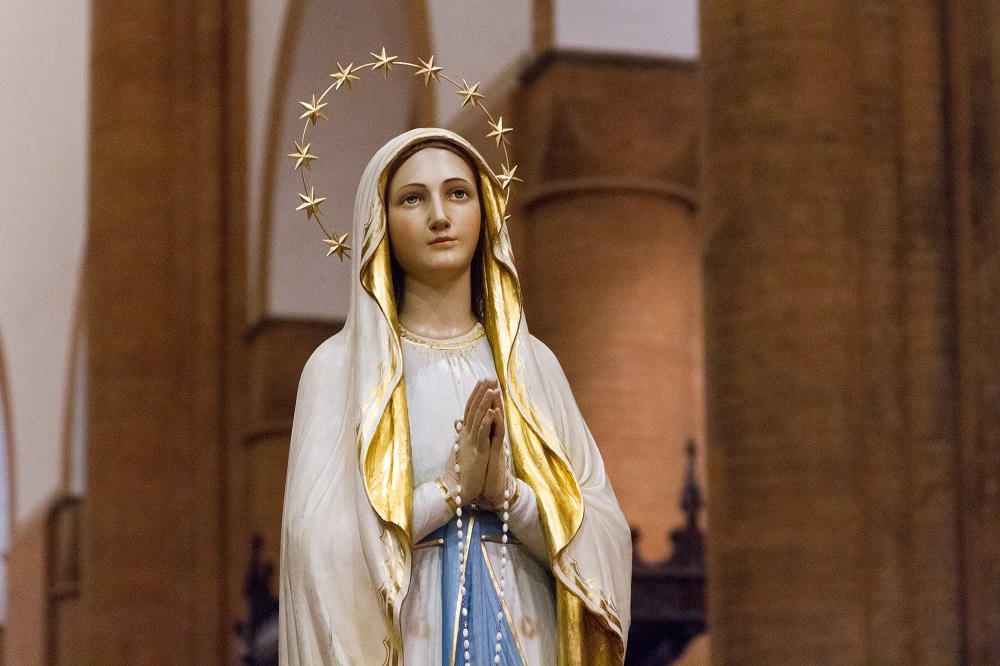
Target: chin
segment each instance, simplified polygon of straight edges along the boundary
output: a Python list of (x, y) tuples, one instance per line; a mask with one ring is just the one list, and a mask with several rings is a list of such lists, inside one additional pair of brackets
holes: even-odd
[[(471, 264), (471, 257), (459, 256), (449, 253), (442, 252), (440, 256), (430, 258), (417, 272), (421, 275), (431, 278), (440, 278), (444, 276), (459, 276), (470, 268)], [(432, 279), (427, 282), (433, 282), (438, 280)]]

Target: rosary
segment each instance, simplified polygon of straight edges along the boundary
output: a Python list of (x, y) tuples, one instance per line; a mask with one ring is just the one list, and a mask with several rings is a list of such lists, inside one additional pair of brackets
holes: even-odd
[[(453, 451), (455, 455), (454, 471), (458, 480), (455, 499), (456, 507), (458, 548), (460, 560), (460, 576), (459, 601), (461, 608), (463, 645), (465, 666), (471, 666), (466, 585), (466, 572), (469, 554), (464, 542), (462, 498), (461, 493), (462, 489), (458, 453), (463, 420), (459, 419), (455, 421), (456, 436)], [(505, 572), (507, 560), (508, 524), (511, 492), (505, 480), (502, 520), (500, 586), (499, 596), (502, 606), (505, 598)], [(497, 627), (494, 662), (498, 665), (501, 659), (501, 651), (503, 612), (502, 607), (497, 614)], [(511, 462), (509, 444), (504, 441), (504, 455), (505, 469), (509, 471)]]

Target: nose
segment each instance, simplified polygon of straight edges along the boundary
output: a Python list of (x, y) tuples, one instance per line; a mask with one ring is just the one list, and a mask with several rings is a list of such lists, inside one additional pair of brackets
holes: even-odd
[(442, 197), (438, 196), (432, 196), (430, 203), (429, 220), (430, 228), (435, 231), (446, 228), (451, 225), (445, 208), (445, 203)]

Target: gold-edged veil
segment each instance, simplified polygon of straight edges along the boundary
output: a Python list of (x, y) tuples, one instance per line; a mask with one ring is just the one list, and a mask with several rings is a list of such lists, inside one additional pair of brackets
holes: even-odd
[(505, 193), (495, 175), (476, 150), (460, 136), (442, 129), (420, 128), (394, 138), (375, 154), (362, 177), (355, 203), (351, 303), (344, 329), (317, 349), (303, 372), (297, 400), (286, 486), (282, 542), (279, 640), (282, 664), (344, 663), (403, 664), (399, 613), (409, 585), (413, 483), (402, 354), (392, 281), (384, 201), (386, 170), (396, 156), (415, 143), (435, 139), (452, 142), (469, 154), (477, 165), (485, 219), (483, 253), (484, 323), (503, 393), (509, 437), (517, 474), (535, 493), (557, 591), (560, 664), (622, 664), (629, 622), (631, 547), (629, 531), (604, 472), (603, 464), (554, 355), (528, 332), (521, 305), (521, 293), (504, 219)]

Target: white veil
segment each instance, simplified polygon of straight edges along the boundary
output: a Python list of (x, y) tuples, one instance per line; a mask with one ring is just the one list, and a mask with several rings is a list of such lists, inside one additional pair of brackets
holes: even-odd
[(401, 346), (391, 276), (386, 217), (383, 205), (386, 170), (396, 156), (414, 143), (436, 138), (455, 143), (472, 156), (478, 168), (484, 211), (484, 323), (500, 379), (516, 472), (535, 492), (557, 590), (560, 664), (622, 664), (630, 617), (631, 545), (629, 530), (609, 484), (597, 448), (574, 401), (562, 370), (549, 350), (529, 335), (522, 313), (520, 291), (504, 219), (505, 196), (495, 175), (479, 154), (461, 137), (444, 129), (414, 129), (389, 141), (370, 161), (359, 186), (354, 209), (354, 245), (350, 311), (343, 330), (317, 348), (304, 369), (298, 390), (286, 483), (280, 566), (280, 651), (282, 664), (402, 664), (400, 609), (409, 585), (412, 505), (412, 476)]

